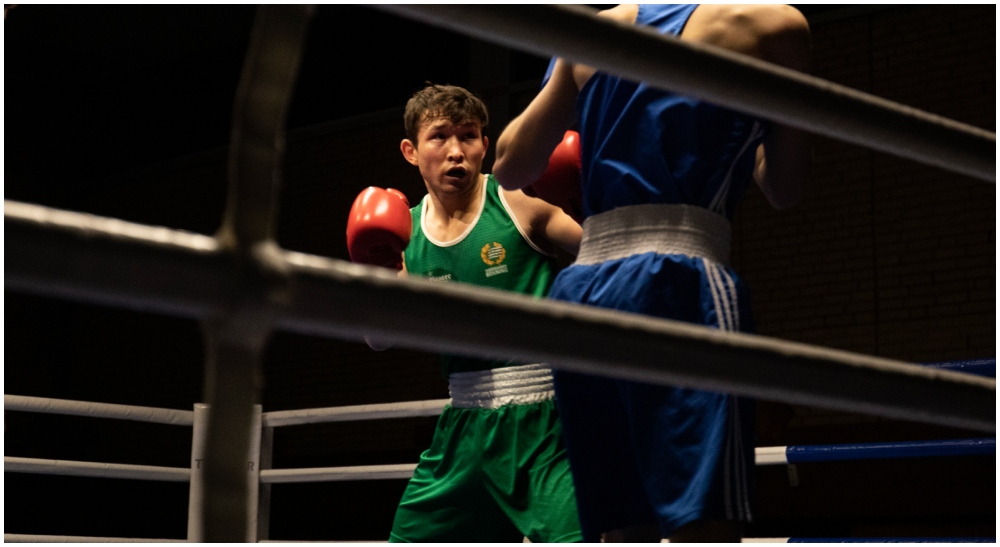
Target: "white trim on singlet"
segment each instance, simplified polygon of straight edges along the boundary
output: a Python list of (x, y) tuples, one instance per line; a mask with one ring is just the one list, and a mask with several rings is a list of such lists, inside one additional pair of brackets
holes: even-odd
[(510, 404), (530, 404), (550, 400), (555, 396), (551, 369), (541, 364), (529, 364), (478, 371), (450, 373), (449, 378), (449, 388), (452, 407), (461, 408), (495, 409)]
[(708, 209), (724, 216), (726, 212), (726, 203), (731, 183), (733, 170), (746, 151), (750, 144), (759, 137), (763, 129), (760, 123), (755, 121), (748, 138), (744, 143), (737, 155), (733, 158), (723, 182), (709, 206)]
[(420, 227), (423, 234), (426, 239), (433, 244), (439, 247), (448, 247), (453, 246), (463, 241), (474, 229), (477, 225), (481, 217), (485, 207), (488, 182), (485, 175), (479, 174), (483, 177), (482, 194), (478, 210), (474, 219), (463, 233), (452, 240), (447, 242), (439, 240), (431, 236), (426, 226), (429, 194), (425, 196), (421, 203), (421, 216)]
[(595, 264), (643, 253), (674, 254), (705, 258), (718, 263), (727, 264), (730, 250), (731, 224), (726, 218), (701, 207), (683, 204), (646, 204), (621, 207), (586, 218), (583, 227), (583, 234), (579, 252), (575, 263), (583, 265)]
[(517, 217), (513, 212), (504, 195), (503, 189), (498, 185), (497, 195), (504, 209), (518, 231), (527, 244), (533, 249), (544, 256), (555, 258), (555, 254), (544, 251), (530, 239), (526, 232), (521, 225)]

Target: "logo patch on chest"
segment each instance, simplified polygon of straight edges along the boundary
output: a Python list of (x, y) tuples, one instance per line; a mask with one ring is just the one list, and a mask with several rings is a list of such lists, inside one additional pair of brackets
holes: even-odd
[(506, 250), (499, 242), (487, 243), (482, 247), (480, 255), (484, 263), (490, 267), (486, 268), (484, 272), (486, 277), (491, 277), (508, 272), (508, 268), (507, 264), (502, 264), (506, 257)]
[(484, 245), (481, 250), (481, 258), (486, 265), (493, 266), (497, 266), (501, 264), (506, 257), (506, 251), (502, 245), (497, 242), (492, 242), (494, 243)]

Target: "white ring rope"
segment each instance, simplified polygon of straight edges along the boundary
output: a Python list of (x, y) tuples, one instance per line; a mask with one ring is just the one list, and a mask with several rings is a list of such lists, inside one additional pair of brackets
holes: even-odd
[(103, 403), (77, 401), (49, 398), (10, 395), (4, 394), (4, 409), (8, 411), (19, 411), (104, 418), (184, 426), (191, 426), (193, 422), (193, 411)]
[(398, 464), (317, 468), (282, 469), (260, 470), (260, 483), (291, 483), (341, 481), (366, 480), (406, 479), (412, 476), (417, 464)]
[(770, 447), (755, 447), (755, 464), (759, 466), (764, 465), (772, 465), (787, 464), (786, 447), (784, 446), (774, 446)]
[(193, 252), (213, 253), (219, 250), (218, 242), (214, 237), (165, 227), (152, 226), (84, 213), (41, 207), (30, 204), (4, 200), (4, 213), (5, 217), (29, 220), (44, 226), (61, 227), (72, 227), (79, 231), (80, 237), (119, 235), (123, 238), (144, 241), (155, 244), (181, 247)]
[[(282, 411), (263, 414), (260, 426), (269, 428), (314, 423), (400, 418), (438, 415), (448, 403), (448, 399)], [(189, 482), (192, 475), (191, 469), (136, 465), (10, 457), (4, 456), (4, 472), (14, 472), (124, 479)], [(335, 481), (390, 480), (409, 479), (418, 464), (379, 465), (284, 469), (261, 469), (257, 478), (260, 484), (329, 482)], [(886, 443), (882, 445), (834, 445), (794, 447), (778, 446), (755, 448), (755, 465), (786, 465), (790, 463), (788, 452), (818, 449), (822, 452), (851, 451), (859, 453), (850, 459), (884, 458), (901, 447), (899, 458), (916, 456), (908, 445), (918, 445), (923, 449), (936, 444), (981, 446), (995, 450), (995, 441), (991, 439), (907, 443)], [(158, 422), (160, 420), (144, 420), (152, 411), (163, 410), (171, 413), (176, 411), (146, 407), (134, 407), (32, 397), (5, 395), (5, 410), (10, 410), (131, 419)], [(4, 534), (4, 542), (126, 543), (181, 542), (185, 540), (17, 534)], [(956, 450), (950, 449), (936, 455), (985, 454), (986, 450)], [(132, 414), (136, 409), (143, 411), (143, 417)], [(744, 543), (762, 540), (745, 539)], [(814, 457), (811, 461), (828, 461)]]
[(347, 406), (267, 412), (262, 414), (262, 422), (264, 427), (278, 427), (305, 424), (365, 420), (435, 416), (440, 414), (445, 405), (449, 403), (449, 399)]
[(43, 459), (4, 456), (4, 472), (15, 472), (54, 475), (146, 480), (173, 482), (190, 482), (191, 472), (190, 468), (178, 468), (155, 466)]
[[(438, 416), (449, 403), (450, 399), (439, 399), (393, 403), (344, 406), (262, 413), (262, 427), (272, 428), (307, 424)], [(136, 465), (5, 457), (5, 471), (12, 472), (186, 482), (190, 478), (190, 469)], [(352, 466), (321, 468), (261, 469), (260, 483), (322, 482), (332, 481), (404, 479), (411, 476), (417, 464), (391, 464), (386, 465)], [(102, 404), (21, 396), (5, 395), (5, 410), (15, 410), (77, 415), (76, 409)], [(755, 447), (755, 465), (783, 465), (789, 463), (788, 446)], [(907, 444), (935, 445), (935, 440), (921, 443), (888, 443), (884, 446), (830, 445), (821, 448), (859, 451), (865, 449), (897, 450), (903, 458)], [(983, 440), (943, 441), (937, 444), (975, 443), (984, 444)], [(94, 413), (86, 413), (92, 417), (116, 417), (124, 419), (141, 419), (133, 417), (98, 415)], [(128, 407), (149, 411), (162, 410), (172, 412), (180, 412), (148, 407)], [(810, 446), (796, 446), (795, 450), (810, 449)], [(857, 458), (886, 457), (869, 455)], [(114, 407), (126, 405), (107, 405)]]
[(23, 534), (10, 534), (4, 533), (4, 543), (163, 543), (186, 542), (188, 540), (172, 539), (135, 538), (113, 537), (73, 536), (47, 535)]

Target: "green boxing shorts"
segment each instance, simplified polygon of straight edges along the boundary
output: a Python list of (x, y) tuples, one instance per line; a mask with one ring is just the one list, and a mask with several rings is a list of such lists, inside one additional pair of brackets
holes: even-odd
[(389, 542), (521, 542), (524, 537), (535, 543), (577, 542), (582, 540), (572, 479), (551, 388), (551, 371), (538, 365), (526, 365), (469, 373), (451, 374), (452, 401), (439, 418), (431, 447), (423, 453), (398, 507)]

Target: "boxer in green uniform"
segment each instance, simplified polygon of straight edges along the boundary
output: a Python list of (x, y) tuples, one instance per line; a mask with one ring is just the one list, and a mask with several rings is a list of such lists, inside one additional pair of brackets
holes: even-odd
[[(391, 542), (520, 542), (524, 536), (533, 542), (572, 542), (581, 540), (573, 485), (554, 402), (551, 370), (542, 365), (447, 355), (442, 356), (443, 373), (448, 378), (452, 401), (441, 414), (430, 449), (423, 453), (398, 507), (390, 538)], [(412, 237), (403, 254), (403, 267), (406, 274), (451, 282), (466, 282), (545, 298), (557, 270), (555, 255), (557, 247), (575, 255), (580, 243), (581, 227), (558, 207), (518, 191), (503, 191), (492, 176), (480, 173), (489, 140), (481, 133), (489, 118), (484, 103), (464, 89), (451, 86), (429, 86), (411, 97), (404, 114), (407, 138), (400, 145), (405, 159), (419, 168), (429, 194), (412, 210)]]

